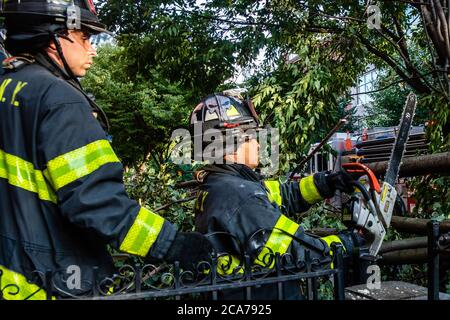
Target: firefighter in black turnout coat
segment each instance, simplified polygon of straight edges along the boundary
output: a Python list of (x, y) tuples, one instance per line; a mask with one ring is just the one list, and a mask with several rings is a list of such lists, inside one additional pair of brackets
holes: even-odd
[(4, 299), (46, 299), (42, 276), (31, 284), (28, 280), (49, 270), (55, 272), (54, 281), (59, 288), (66, 288), (64, 280), (68, 277), (67, 270), (76, 266), (80, 271), (82, 290), (91, 290), (93, 267), (98, 267), (99, 278), (112, 275), (115, 271), (112, 259), (107, 249), (107, 245), (128, 253), (148, 259), (161, 259), (171, 262), (179, 260), (182, 266), (189, 267), (198, 260), (209, 259), (210, 243), (202, 234), (177, 232), (172, 224), (128, 197), (124, 189), (121, 163), (111, 147), (106, 133), (107, 123), (106, 116), (85, 93), (78, 82), (90, 67), (96, 53), (90, 42), (90, 35), (106, 31), (98, 19), (92, 0), (61, 1), (57, 0), (2, 0), (1, 12), (7, 29), (6, 48), (13, 57), (5, 60), (0, 78), (0, 268), (2, 288), (10, 287), (2, 292)]
[[(336, 235), (319, 238), (306, 234), (303, 228), (291, 218), (295, 215), (308, 210), (314, 203), (333, 196), (337, 189), (352, 193), (351, 177), (342, 172), (335, 173), (321, 172), (293, 182), (264, 181), (254, 170), (259, 164), (258, 151), (259, 146), (255, 133), (258, 129), (257, 116), (251, 101), (227, 94), (215, 94), (205, 97), (191, 114), (190, 122), (195, 144), (196, 133), (201, 132), (201, 138), (213, 136), (207, 129), (215, 129), (234, 138), (223, 138), (223, 153), (206, 154), (204, 150), (213, 150), (211, 143), (219, 140), (202, 139), (203, 158), (207, 158), (215, 163), (208, 165), (196, 173), (197, 180), (201, 182), (195, 206), (196, 216), (196, 227), (199, 232), (209, 235), (217, 253), (222, 259), (218, 266), (217, 273), (224, 275), (242, 272), (242, 252), (250, 253), (252, 264), (270, 268), (274, 268), (273, 253), (291, 254), (297, 262), (304, 260), (306, 250), (309, 250), (312, 259), (317, 259), (321, 268), (330, 268), (332, 264), (330, 245), (334, 242), (342, 244), (345, 254), (349, 257), (355, 245), (361, 245), (363, 240), (356, 232), (349, 230), (343, 231)], [(277, 291), (275, 285), (267, 285), (258, 290), (253, 290), (253, 299), (277, 299)], [(285, 288), (285, 299), (301, 299), (299, 283), (292, 280)], [(243, 289), (224, 291), (221, 298), (230, 299), (240, 299), (244, 298)]]

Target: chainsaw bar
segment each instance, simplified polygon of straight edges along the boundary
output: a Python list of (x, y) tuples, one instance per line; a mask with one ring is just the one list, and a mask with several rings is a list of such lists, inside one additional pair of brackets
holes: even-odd
[(384, 178), (384, 182), (388, 183), (394, 187), (398, 176), (402, 160), (406, 147), (405, 147), (408, 139), (417, 103), (417, 97), (412, 91), (408, 96), (406, 101), (401, 120), (398, 133), (395, 140), (392, 150), (386, 173)]

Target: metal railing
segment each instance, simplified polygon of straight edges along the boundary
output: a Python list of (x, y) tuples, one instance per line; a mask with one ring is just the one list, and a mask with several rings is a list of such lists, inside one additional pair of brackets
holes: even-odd
[[(230, 292), (241, 293), (241, 299), (246, 300), (258, 299), (283, 300), (287, 298), (284, 292), (285, 288), (294, 284), (299, 291), (299, 299), (317, 300), (322, 298), (319, 291), (319, 284), (323, 281), (329, 281), (333, 287), (333, 297), (336, 301), (345, 299), (344, 291), (343, 249), (341, 245), (332, 244), (332, 264), (325, 265), (311, 256), (309, 250), (305, 250), (305, 255), (303, 261), (295, 261), (290, 254), (270, 254), (269, 262), (267, 267), (252, 263), (249, 255), (244, 255), (242, 263), (238, 266), (222, 263), (229, 255), (222, 255), (214, 257), (209, 261), (199, 262), (195, 270), (182, 270), (178, 262), (158, 266), (150, 264), (142, 265), (138, 263), (134, 265), (128, 264), (122, 266), (117, 273), (109, 277), (99, 278), (99, 268), (93, 267), (90, 281), (84, 281), (82, 287), (73, 290), (68, 288), (70, 284), (67, 278), (61, 280), (62, 270), (57, 271), (51, 270), (33, 272), (33, 280), (29, 283), (34, 283), (37, 289), (29, 294), (25, 299), (32, 299), (40, 292), (44, 292), (47, 300), (56, 299), (119, 300), (159, 299), (192, 300), (200, 299), (221, 300)], [(9, 295), (20, 294), (21, 287), (14, 284), (2, 285), (2, 274), (0, 269), (0, 299)], [(270, 292), (271, 296), (263, 297), (259, 294), (264, 287)], [(63, 289), (61, 283), (65, 284)]]
[(427, 269), (428, 275), (428, 300), (440, 300), (440, 292), (439, 288), (440, 280), (440, 253), (447, 253), (450, 248), (450, 233), (441, 233), (440, 228), (440, 223), (437, 221), (430, 221), (427, 226), (428, 228), (428, 253), (427, 251), (428, 259)]

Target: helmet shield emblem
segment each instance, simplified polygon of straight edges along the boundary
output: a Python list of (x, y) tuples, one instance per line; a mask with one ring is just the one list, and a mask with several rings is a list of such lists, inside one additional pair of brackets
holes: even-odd
[(77, 30), (81, 29), (81, 24), (80, 9), (78, 6), (72, 5), (67, 7), (67, 19), (66, 26), (67, 24), (67, 29), (72, 30)]

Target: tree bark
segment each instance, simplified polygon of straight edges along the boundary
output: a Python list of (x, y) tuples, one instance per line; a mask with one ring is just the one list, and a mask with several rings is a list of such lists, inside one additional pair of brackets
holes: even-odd
[[(437, 19), (433, 19), (433, 13), (434, 6), (431, 8), (425, 5), (421, 5), (421, 9), (423, 20), (424, 27), (429, 36), (438, 55), (438, 64), (442, 66), (445, 64), (446, 50), (443, 42), (446, 41), (439, 36), (440, 31), (435, 24)], [(431, 4), (433, 4), (433, 0), (430, 0)]]
[(418, 237), (416, 238), (411, 238), (399, 240), (384, 242), (381, 247), (379, 253), (382, 254), (389, 252), (403, 250), (411, 249), (426, 248), (427, 246), (427, 237)]
[[(427, 219), (412, 218), (393, 216), (391, 222), (391, 226), (398, 231), (412, 234), (421, 235), (427, 235), (427, 223), (431, 220)], [(443, 233), (450, 232), (450, 220), (445, 220), (440, 223), (440, 231)]]
[[(397, 251), (389, 252), (382, 254), (382, 258), (379, 262), (379, 264), (384, 265), (391, 265), (414, 264), (421, 264), (426, 263), (428, 258), (427, 253), (427, 248), (419, 248), (415, 249), (399, 250)], [(440, 256), (442, 262), (446, 262), (450, 260), (450, 252), (443, 252)]]
[[(416, 156), (418, 157), (405, 158), (402, 163), (400, 170), (399, 177), (410, 177), (437, 173), (442, 174), (450, 174), (450, 152), (443, 153), (439, 153), (428, 155)], [(377, 176), (383, 176), (386, 171), (388, 163), (386, 160), (382, 162), (377, 162), (366, 164)]]

